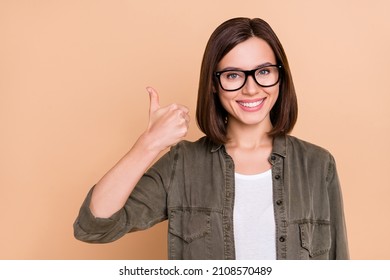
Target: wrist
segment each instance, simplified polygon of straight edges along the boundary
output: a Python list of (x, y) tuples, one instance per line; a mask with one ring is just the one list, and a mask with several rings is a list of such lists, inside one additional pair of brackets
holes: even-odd
[(165, 149), (165, 147), (161, 147), (160, 139), (157, 139), (159, 138), (153, 136), (152, 134), (147, 131), (143, 132), (137, 141), (137, 145), (138, 145), (142, 146), (142, 150), (147, 152), (150, 153), (157, 155)]

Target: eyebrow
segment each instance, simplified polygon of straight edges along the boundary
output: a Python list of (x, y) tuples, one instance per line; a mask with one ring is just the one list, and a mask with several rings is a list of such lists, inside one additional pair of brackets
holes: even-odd
[[(232, 67), (228, 66), (230, 67), (226, 67), (220, 70), (218, 70), (218, 72), (227, 71), (237, 70), (240, 71), (245, 71), (247, 70), (237, 67)], [(257, 66), (254, 68), (252, 69), (256, 69), (272, 65), (276, 65), (270, 62), (266, 62), (266, 63), (261, 64)], [(251, 68), (250, 70), (252, 70)]]

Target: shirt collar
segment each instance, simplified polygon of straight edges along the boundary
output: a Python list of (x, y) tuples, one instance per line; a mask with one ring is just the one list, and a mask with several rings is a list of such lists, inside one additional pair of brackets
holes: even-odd
[(213, 153), (217, 151), (223, 147), (225, 145), (221, 144), (217, 144), (213, 143), (212, 145), (211, 152)]
[(282, 157), (286, 157), (287, 151), (287, 136), (285, 135), (281, 136), (279, 136), (274, 138), (272, 153), (272, 154), (276, 154)]

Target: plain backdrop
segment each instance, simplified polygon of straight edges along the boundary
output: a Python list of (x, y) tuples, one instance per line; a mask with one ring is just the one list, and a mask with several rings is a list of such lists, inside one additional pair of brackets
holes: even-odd
[(103, 245), (85, 244), (74, 239), (72, 225), (87, 192), (128, 150), (147, 125), (149, 100), (145, 87), (151, 85), (159, 91), (161, 105), (177, 102), (190, 107), (192, 120), (188, 140), (195, 140), (202, 136), (196, 125), (194, 114), (201, 59), (208, 38), (218, 25), (229, 18), (240, 16), (264, 18), (273, 27), (285, 48), (291, 67), (299, 102), (298, 122), (292, 134), (326, 148), (335, 156), (342, 185), (351, 254), (352, 259), (390, 259), (390, 246), (386, 239), (390, 228), (389, 177), (390, 115), (389, 110), (390, 38), (389, 1), (331, 0), (326, 1), (296, 0), (289, 1), (253, 0), (192, 1), (172, 0), (157, 1), (57, 0), (0, 0), (0, 259), (167, 259), (167, 222), (162, 223), (148, 230), (127, 235), (117, 242)]

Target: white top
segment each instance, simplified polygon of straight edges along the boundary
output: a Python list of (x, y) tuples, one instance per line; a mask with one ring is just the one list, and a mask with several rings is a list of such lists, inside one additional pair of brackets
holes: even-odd
[(244, 175), (235, 173), (235, 199), (233, 219), (236, 259), (247, 260), (253, 259), (258, 260), (276, 260), (275, 221), (273, 203), (272, 178), (272, 173), (271, 169), (266, 172), (254, 175)]

